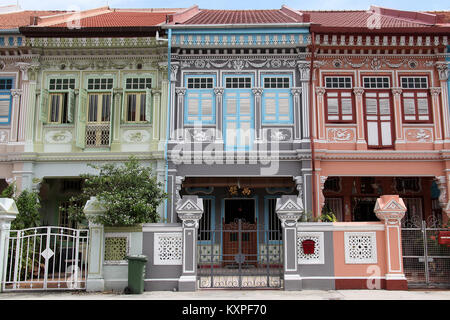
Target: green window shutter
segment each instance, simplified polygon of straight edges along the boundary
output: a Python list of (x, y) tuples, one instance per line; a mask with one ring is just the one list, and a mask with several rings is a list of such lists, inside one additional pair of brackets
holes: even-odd
[(145, 120), (150, 123), (152, 122), (152, 93), (150, 88), (146, 88), (146, 92), (145, 111)]
[(114, 107), (114, 90), (111, 90), (111, 101), (110, 116), (110, 120), (109, 141), (109, 145), (111, 145), (113, 132), (113, 124), (115, 116)]
[(75, 94), (74, 89), (69, 89), (68, 95), (68, 99), (67, 114), (68, 122), (73, 123), (74, 121), (73, 116), (74, 118), (75, 102)]
[(86, 119), (87, 97), (87, 91), (84, 89), (80, 89), (79, 100), (78, 115), (76, 127), (76, 146), (83, 149), (85, 148), (86, 125), (87, 119)]
[(40, 121), (42, 121), (44, 123), (48, 122), (49, 98), (49, 93), (47, 89), (41, 89), (40, 104)]

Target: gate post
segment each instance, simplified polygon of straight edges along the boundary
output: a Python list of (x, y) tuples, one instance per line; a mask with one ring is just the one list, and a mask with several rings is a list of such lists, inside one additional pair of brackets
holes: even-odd
[(182, 233), (183, 245), (182, 254), (183, 258), (182, 263), (182, 274), (179, 280), (178, 289), (180, 291), (195, 291), (197, 288), (197, 233), (199, 225), (198, 223), (203, 214), (203, 201), (196, 196), (184, 196), (177, 203), (176, 209), (178, 216), (182, 221), (182, 226), (183, 230)]
[(3, 290), (4, 273), (5, 265), (5, 260), (7, 259), (7, 255), (9, 247), (9, 243), (8, 238), (10, 230), (11, 223), (16, 217), (19, 212), (15, 203), (14, 199), (4, 198), (0, 198), (0, 285), (0, 292), (4, 291)]
[(301, 198), (294, 195), (283, 195), (281, 198), (277, 199), (276, 208), (277, 217), (281, 220), (281, 224), (283, 231), (283, 246), (284, 276), (284, 290), (302, 290), (302, 281), (298, 270), (297, 231), (297, 222), (304, 211), (304, 209)]
[(93, 222), (96, 216), (102, 214), (105, 210), (98, 201), (96, 197), (92, 197), (87, 201), (83, 210), (89, 221), (89, 237), (88, 268), (88, 274), (86, 282), (86, 291), (104, 291), (103, 263), (104, 257), (104, 225)]
[(378, 219), (383, 220), (385, 225), (386, 267), (386, 290), (407, 290), (407, 281), (404, 274), (401, 235), (401, 220), (404, 216), (407, 209), (402, 199), (397, 195), (384, 195), (377, 199), (374, 211)]

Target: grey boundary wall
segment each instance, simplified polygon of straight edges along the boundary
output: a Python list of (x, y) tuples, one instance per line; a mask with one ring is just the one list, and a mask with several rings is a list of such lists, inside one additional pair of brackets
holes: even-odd
[[(179, 234), (181, 240), (182, 232), (182, 225), (177, 223), (166, 224), (162, 223), (157, 223), (153, 224), (143, 224), (143, 255), (146, 255), (148, 259), (146, 267), (145, 279), (144, 280), (145, 284), (144, 291), (171, 291), (178, 290), (178, 282), (182, 272), (182, 263), (180, 260), (179, 264), (160, 264), (161, 262), (155, 261), (155, 254), (154, 250), (155, 246), (155, 238), (162, 234), (171, 235)], [(171, 263), (177, 263), (177, 261), (172, 261)]]

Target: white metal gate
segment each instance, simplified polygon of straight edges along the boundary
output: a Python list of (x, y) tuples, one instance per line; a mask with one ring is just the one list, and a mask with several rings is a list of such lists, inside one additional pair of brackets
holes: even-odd
[(7, 239), (7, 247), (5, 251), (4, 276), (2, 280), (2, 287), (4, 291), (27, 290), (81, 290), (85, 289), (87, 274), (88, 241), (89, 235), (89, 230), (67, 228), (63, 227), (48, 226), (18, 230), (11, 230)]

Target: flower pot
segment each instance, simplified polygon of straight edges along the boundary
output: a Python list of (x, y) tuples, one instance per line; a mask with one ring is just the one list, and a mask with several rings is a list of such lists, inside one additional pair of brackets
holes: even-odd
[(315, 241), (309, 239), (307, 240), (302, 241), (302, 246), (304, 254), (314, 254), (315, 250)]

